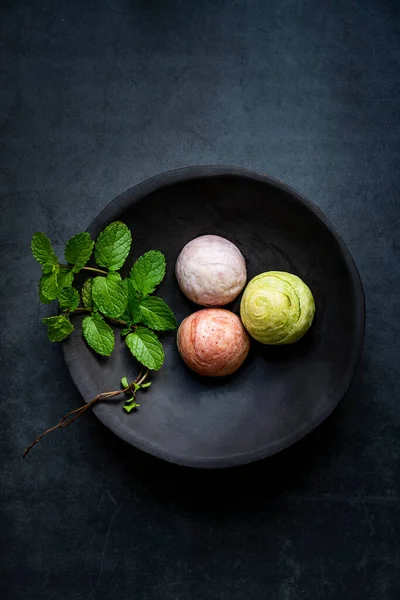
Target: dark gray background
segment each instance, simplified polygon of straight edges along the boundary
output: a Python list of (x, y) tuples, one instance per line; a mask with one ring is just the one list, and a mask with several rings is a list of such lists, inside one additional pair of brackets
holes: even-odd
[[(399, 463), (400, 450), (399, 321), (399, 80), (400, 36), (399, 2), (362, 0), (241, 0), (180, 0), (0, 1), (1, 52), (0, 111), (1, 143), (1, 401), (1, 597), (8, 599), (51, 599), (220, 600), (399, 599), (400, 538)], [(167, 465), (127, 447), (90, 415), (48, 438), (23, 462), (20, 454), (31, 439), (81, 402), (64, 364), (61, 348), (48, 343), (41, 319), (53, 309), (39, 306), (36, 289), (40, 269), (30, 256), (30, 239), (35, 229), (46, 231), (60, 251), (68, 237), (87, 227), (105, 204), (125, 189), (157, 172), (193, 164), (232, 164), (271, 174), (296, 188), (322, 208), (346, 241), (359, 267), (366, 291), (368, 316), (363, 357), (354, 386), (331, 418), (307, 439), (278, 457), (243, 469), (221, 472), (199, 472)]]

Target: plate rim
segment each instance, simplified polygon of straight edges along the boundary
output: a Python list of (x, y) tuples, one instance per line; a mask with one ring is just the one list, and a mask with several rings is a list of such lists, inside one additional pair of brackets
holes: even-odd
[[(102, 415), (101, 407), (94, 407), (93, 411), (97, 418), (111, 431), (129, 445), (168, 462), (184, 466), (203, 468), (224, 468), (247, 464), (273, 455), (291, 446), (310, 433), (327, 419), (347, 393), (355, 378), (362, 355), (366, 321), (365, 296), (360, 273), (348, 247), (334, 226), (319, 207), (295, 189), (275, 177), (240, 167), (225, 165), (196, 165), (166, 171), (155, 175), (132, 186), (111, 200), (100, 212), (86, 230), (91, 233), (99, 227), (103, 229), (115, 216), (140, 200), (145, 196), (164, 187), (196, 178), (237, 175), (268, 184), (289, 194), (296, 200), (307, 207), (327, 228), (337, 241), (347, 268), (350, 274), (355, 296), (355, 303), (358, 308), (356, 312), (356, 321), (353, 350), (347, 377), (342, 388), (337, 394), (336, 401), (331, 403), (329, 407), (303, 426), (272, 444), (247, 452), (227, 455), (223, 457), (205, 456), (195, 456), (166, 452), (155, 443), (151, 443), (136, 436), (133, 443), (131, 435), (127, 435)], [(63, 353), (71, 378), (86, 403), (92, 398), (86, 398), (78, 381), (78, 376), (68, 356), (72, 346), (63, 344)]]

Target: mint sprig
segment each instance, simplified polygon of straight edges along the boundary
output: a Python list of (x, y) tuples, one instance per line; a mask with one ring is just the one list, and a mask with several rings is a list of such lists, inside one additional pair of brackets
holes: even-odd
[(148, 369), (144, 374), (142, 369), (137, 377), (129, 384), (127, 378), (123, 376), (121, 383), (123, 388), (109, 392), (100, 393), (89, 402), (78, 408), (71, 411), (66, 415), (54, 426), (48, 429), (36, 437), (32, 443), (25, 449), (23, 456), (25, 457), (38, 442), (49, 433), (57, 429), (66, 427), (72, 423), (98, 402), (114, 399), (124, 394), (129, 396), (125, 401), (123, 408), (128, 413), (140, 406), (136, 401), (136, 393), (140, 390), (147, 388), (151, 385), (151, 382), (144, 383), (148, 375)]
[[(84, 315), (81, 325), (83, 337), (90, 348), (102, 356), (109, 356), (113, 352), (115, 336), (113, 326), (121, 327), (121, 335), (132, 355), (143, 367), (137, 378), (129, 385), (127, 378), (122, 379), (123, 389), (100, 394), (88, 404), (70, 413), (53, 429), (68, 425), (97, 401), (114, 398), (125, 392), (130, 396), (123, 406), (127, 413), (140, 406), (135, 399), (137, 392), (150, 386), (150, 382), (144, 382), (150, 370), (159, 370), (164, 363), (164, 349), (156, 333), (177, 328), (177, 323), (174, 314), (162, 299), (152, 295), (165, 276), (167, 262), (161, 251), (151, 250), (139, 257), (134, 263), (126, 279), (118, 272), (123, 267), (131, 249), (132, 234), (124, 223), (117, 221), (107, 226), (94, 242), (88, 232), (78, 233), (67, 242), (64, 253), (66, 264), (60, 263), (47, 236), (40, 232), (34, 234), (32, 241), (32, 253), (43, 269), (39, 285), (39, 295), (41, 302), (48, 304), (57, 299), (60, 313), (44, 319), (50, 341), (57, 342), (66, 339), (75, 329), (70, 319), (77, 315)], [(77, 272), (76, 282), (81, 284), (79, 290), (72, 286)], [(94, 266), (87, 266), (93, 255), (96, 262)], [(82, 282), (82, 273), (89, 276)], [(43, 437), (44, 433), (27, 450)]]
[(121, 384), (123, 388), (123, 392), (127, 394), (130, 398), (126, 399), (123, 407), (126, 412), (129, 413), (134, 409), (141, 407), (136, 401), (136, 393), (140, 390), (150, 387), (151, 382), (144, 383), (148, 373), (148, 370), (144, 375), (140, 374), (131, 384), (128, 383), (128, 379), (124, 376), (121, 380)]

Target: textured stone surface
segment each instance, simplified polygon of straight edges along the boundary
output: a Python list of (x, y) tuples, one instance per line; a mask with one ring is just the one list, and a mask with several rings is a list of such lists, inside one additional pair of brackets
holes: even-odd
[[(398, 361), (399, 217), (399, 3), (364, 0), (253, 1), (209, 0), (51, 2), (47, 0), (18, 3), (4, 0), (0, 6), (1, 49), (0, 100), (0, 174), (2, 277), (1, 312), (1, 468), (2, 547), (0, 593), (7, 600), (93, 599), (180, 600), (304, 599), (395, 600), (400, 596), (399, 572), (400, 562), (400, 394)], [(319, 205), (341, 233), (358, 264), (365, 287), (368, 313), (364, 355), (353, 387), (330, 420), (289, 452), (250, 467), (226, 472), (194, 472), (153, 460), (126, 446), (91, 416), (50, 437), (23, 462), (20, 452), (34, 436), (81, 402), (64, 365), (61, 348), (49, 344), (40, 320), (52, 310), (38, 305), (36, 290), (39, 268), (30, 257), (29, 240), (36, 229), (49, 233), (59, 251), (69, 236), (86, 227), (110, 199), (130, 186), (160, 171), (192, 164), (236, 164), (283, 179)]]

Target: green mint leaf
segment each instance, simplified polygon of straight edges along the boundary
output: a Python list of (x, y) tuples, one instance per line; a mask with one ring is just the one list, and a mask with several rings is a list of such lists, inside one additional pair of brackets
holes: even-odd
[(164, 279), (166, 268), (166, 263), (164, 255), (160, 252), (155, 250), (147, 252), (137, 259), (132, 268), (130, 273), (130, 277), (133, 282), (136, 291), (143, 295), (147, 295), (153, 293), (156, 287)]
[(65, 339), (71, 334), (74, 329), (74, 327), (67, 317), (63, 315), (57, 315), (59, 316), (54, 316), (43, 319), (43, 323), (47, 326), (48, 339), (52, 342), (59, 342)]
[(72, 270), (73, 269), (60, 269), (59, 273), (58, 274), (58, 285), (60, 289), (71, 286), (73, 282), (74, 278), (74, 274)]
[(140, 300), (140, 310), (142, 317), (141, 322), (148, 327), (155, 330), (163, 331), (177, 328), (177, 322), (173, 313), (166, 303), (160, 298), (153, 296), (146, 296)]
[(90, 258), (93, 250), (94, 244), (93, 240), (91, 238), (89, 233), (83, 232), (74, 236), (67, 242), (65, 250), (65, 258), (68, 263), (74, 265), (73, 270), (76, 273), (80, 271), (86, 264)]
[(128, 320), (131, 324), (135, 324), (140, 322), (142, 317), (141, 314), (138, 296), (135, 290), (133, 282), (131, 279), (127, 279), (128, 295), (128, 301), (126, 313), (127, 313)]
[(110, 272), (106, 277), (98, 276), (93, 279), (92, 288), (92, 295), (94, 303), (101, 312), (107, 316), (114, 318), (120, 317), (125, 310), (128, 299), (128, 290), (126, 281), (121, 279), (121, 276), (115, 272)]
[(134, 391), (135, 392), (137, 392), (140, 388), (141, 387), (140, 384), (139, 384), (135, 382), (133, 383)]
[(127, 328), (123, 328), (120, 333), (121, 336), (124, 337), (130, 333), (131, 332), (131, 328), (129, 327), (125, 327)]
[(148, 382), (141, 384), (141, 388), (144, 389), (150, 387), (152, 382)]
[(93, 308), (92, 289), (92, 283), (93, 279), (91, 278), (87, 278), (84, 283), (81, 291), (82, 301), (85, 308), (91, 309)]
[(141, 406), (135, 402), (132, 403), (125, 403), (123, 407), (126, 412), (129, 413), (134, 409)]
[(123, 265), (129, 253), (131, 245), (131, 234), (128, 228), (124, 223), (117, 221), (107, 226), (99, 236), (95, 244), (95, 258), (98, 265), (113, 271), (119, 270)]
[(75, 288), (71, 287), (66, 287), (60, 291), (58, 297), (60, 308), (64, 310), (74, 311), (78, 306), (80, 301), (79, 293)]
[(57, 298), (59, 289), (58, 284), (58, 268), (54, 268), (56, 269), (50, 273), (43, 274), (40, 280), (39, 287), (39, 294), (41, 301), (45, 303), (49, 303)]
[(123, 377), (121, 380), (121, 385), (125, 388), (127, 388), (129, 385), (128, 381), (126, 377)]
[(114, 334), (113, 330), (103, 319), (99, 313), (93, 313), (92, 315), (84, 318), (82, 322), (82, 330), (85, 340), (92, 349), (99, 354), (105, 356), (109, 356), (112, 352), (114, 348)]
[(46, 235), (40, 232), (36, 232), (33, 237), (31, 244), (32, 253), (35, 258), (42, 266), (43, 271), (46, 275), (52, 272), (54, 266), (58, 265), (58, 261), (57, 257), (54, 252), (49, 239)]
[(134, 357), (142, 364), (149, 369), (154, 370), (159, 370), (164, 361), (164, 350), (156, 335), (151, 331), (145, 327), (138, 327), (135, 332), (129, 334), (125, 339), (127, 345)]
[(41, 289), (39, 287), (39, 299), (41, 303), (46, 304), (50, 304), (54, 301), (52, 300), (50, 300), (43, 296), (42, 293)]

